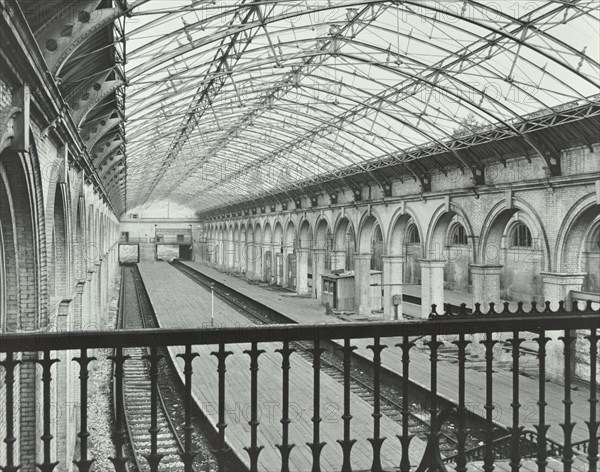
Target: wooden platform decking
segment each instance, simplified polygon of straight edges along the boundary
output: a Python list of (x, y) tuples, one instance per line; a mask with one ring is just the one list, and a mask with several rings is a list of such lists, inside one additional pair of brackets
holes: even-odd
[[(318, 300), (295, 296), (248, 283), (243, 280), (222, 273), (201, 263), (186, 262), (187, 265), (212, 277), (238, 291), (259, 301), (299, 323), (344, 323), (345, 321), (325, 314), (325, 309)], [(495, 423), (507, 428), (512, 426), (512, 372), (496, 369), (493, 388), (495, 411)], [(558, 443), (563, 444), (563, 432), (560, 425), (564, 420), (563, 405), (564, 387), (554, 383), (546, 382), (546, 422), (551, 425), (548, 432), (548, 438)], [(532, 429), (538, 420), (538, 380), (521, 375), (520, 382), (521, 424), (527, 429)], [(585, 421), (589, 420), (589, 390), (582, 388), (572, 391), (572, 421), (576, 423), (573, 433), (573, 443), (590, 438)], [(468, 369), (466, 375), (467, 384), (466, 401), (468, 409), (481, 416), (485, 416), (486, 390), (485, 372)], [(455, 363), (441, 361), (438, 365), (438, 391), (441, 396), (456, 404), (458, 400), (458, 367)], [(412, 349), (411, 354), (410, 380), (423, 387), (430, 389), (430, 365), (428, 348), (422, 350)], [(381, 342), (391, 347), (382, 350), (382, 367), (401, 375), (401, 349), (392, 347), (402, 340), (387, 338)], [(366, 348), (372, 340), (359, 340), (352, 341), (358, 348), (356, 352), (368, 359), (372, 358), (371, 351)]]
[[(165, 263), (141, 263), (139, 268), (161, 327), (198, 328), (209, 326), (211, 308), (210, 293), (200, 287), (183, 274)], [(260, 469), (267, 472), (280, 470), (281, 458), (275, 444), (281, 443), (281, 399), (282, 385), (281, 356), (273, 351), (281, 346), (277, 343), (262, 344), (258, 347), (267, 351), (259, 359), (259, 412), (260, 420), (258, 444), (265, 447), (260, 456)], [(290, 442), (297, 444), (291, 452), (292, 471), (311, 471), (312, 455), (306, 442), (312, 442), (313, 372), (311, 364), (296, 354), (291, 356), (290, 387)], [(250, 444), (250, 385), (249, 356), (242, 352), (250, 346), (241, 344), (227, 347), (235, 354), (228, 357), (226, 379), (227, 441), (242, 460), (247, 463), (248, 454), (242, 448)], [(327, 443), (321, 455), (321, 466), (324, 471), (339, 471), (342, 463), (342, 449), (336, 441), (343, 438), (343, 406), (342, 385), (321, 372), (321, 440)], [(196, 346), (194, 350), (201, 355), (194, 363), (194, 397), (214, 426), (218, 419), (218, 382), (216, 358), (210, 354), (217, 346)], [(352, 438), (357, 440), (352, 452), (353, 470), (370, 470), (372, 459), (372, 449), (367, 439), (372, 431), (372, 407), (353, 393), (351, 401), (352, 409)], [(400, 462), (400, 446), (396, 435), (400, 433), (399, 424), (384, 416), (381, 423), (383, 437), (387, 437), (382, 449), (382, 462), (386, 470), (393, 470)], [(216, 297), (214, 302), (215, 326), (249, 325), (249, 321)], [(411, 463), (418, 466), (425, 448), (424, 442), (414, 438), (411, 449)], [(174, 356), (184, 349), (170, 348), (170, 354), (183, 369), (182, 361)]]

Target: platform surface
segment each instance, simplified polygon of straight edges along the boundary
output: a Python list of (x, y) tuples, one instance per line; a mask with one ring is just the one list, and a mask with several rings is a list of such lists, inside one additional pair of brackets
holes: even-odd
[[(211, 294), (169, 264), (157, 262), (138, 265), (161, 328), (189, 328), (210, 326)], [(275, 444), (281, 443), (281, 406), (282, 383), (281, 356), (273, 351), (280, 347), (280, 343), (260, 343), (259, 348), (267, 351), (259, 357), (258, 394), (260, 425), (258, 429), (258, 444), (265, 447), (260, 456), (260, 470), (270, 472), (280, 470), (281, 458)], [(313, 369), (310, 363), (295, 353), (291, 356), (290, 385), (290, 442), (296, 444), (291, 453), (292, 471), (311, 471), (312, 457), (307, 442), (312, 442), (313, 426)], [(227, 358), (226, 393), (227, 441), (245, 463), (249, 455), (242, 449), (250, 444), (250, 385), (249, 356), (243, 353), (250, 344), (239, 344), (226, 347), (235, 354)], [(342, 385), (321, 371), (321, 441), (326, 442), (321, 455), (321, 465), (323, 471), (339, 471), (342, 463), (341, 447), (336, 441), (343, 438), (343, 422), (341, 418), (343, 412)], [(193, 349), (201, 356), (194, 361), (194, 398), (214, 425), (218, 419), (218, 382), (216, 357), (209, 355), (217, 346), (197, 346)], [(373, 407), (352, 393), (351, 403), (352, 419), (351, 437), (357, 440), (352, 451), (353, 470), (371, 470), (372, 450), (367, 438), (371, 436)], [(386, 470), (391, 470), (401, 462), (400, 445), (396, 435), (400, 433), (400, 426), (385, 416), (381, 420), (382, 436), (387, 437), (382, 449), (382, 462)], [(214, 303), (214, 326), (249, 325), (249, 321), (215, 296)], [(416, 438), (412, 440), (411, 463), (418, 465), (426, 445)], [(171, 354), (183, 369), (182, 360), (174, 357), (184, 348), (171, 348)]]
[[(324, 307), (315, 299), (294, 296), (285, 292), (271, 290), (225, 274), (202, 263), (192, 262), (184, 262), (189, 266), (210, 276), (238, 291), (261, 302), (298, 323), (313, 324), (322, 323), (342, 323), (346, 322), (334, 316), (326, 316)], [(494, 420), (500, 425), (507, 428), (512, 427), (512, 372), (496, 369), (493, 379)], [(546, 382), (546, 423), (551, 425), (548, 432), (548, 438), (562, 445), (564, 438), (560, 423), (564, 422), (563, 400), (565, 387), (551, 382)], [(521, 426), (533, 430), (538, 421), (538, 380), (520, 375), (520, 380)], [(486, 389), (486, 373), (467, 368), (466, 406), (470, 410), (485, 418)], [(573, 402), (572, 413), (572, 420), (576, 425), (573, 431), (573, 442), (589, 439), (589, 434), (585, 421), (589, 421), (589, 389), (580, 388), (571, 392)], [(458, 368), (455, 363), (440, 361), (438, 365), (438, 394), (454, 403), (458, 403)], [(430, 389), (430, 365), (428, 349), (411, 349), (410, 380), (425, 388)], [(399, 338), (387, 338), (381, 342), (390, 346), (382, 351), (382, 367), (401, 375), (401, 349), (391, 347), (400, 342)], [(366, 348), (372, 341), (367, 339), (357, 339), (352, 342), (358, 347), (356, 352), (367, 359), (372, 359), (372, 352)]]

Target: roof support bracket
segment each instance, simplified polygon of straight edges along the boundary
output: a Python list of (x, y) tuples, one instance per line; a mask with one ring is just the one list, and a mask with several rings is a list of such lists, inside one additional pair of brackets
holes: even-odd
[(414, 176), (416, 181), (420, 184), (420, 189), (422, 193), (431, 191), (431, 176), (424, 166), (415, 161), (404, 163)]
[(561, 176), (561, 166), (560, 153), (548, 139), (540, 135), (527, 134), (523, 136), (526, 141), (544, 161), (544, 166), (548, 174), (552, 176)]
[(124, 12), (117, 8), (108, 8), (96, 9), (101, 0), (85, 0), (83, 1), (67, 3), (67, 7), (58, 13), (55, 17), (36, 32), (36, 37), (50, 71), (54, 76), (58, 75), (62, 67), (80, 45), (96, 33), (116, 20)]
[(80, 91), (72, 95), (68, 103), (72, 111), (72, 117), (77, 126), (81, 127), (90, 111), (106, 97), (124, 84), (122, 80), (108, 80), (110, 73), (104, 72), (89, 80)]
[(115, 110), (101, 117), (86, 123), (81, 134), (85, 144), (88, 149), (93, 149), (98, 141), (103, 138), (116, 126), (122, 122), (122, 116)]
[(484, 167), (480, 160), (470, 151), (466, 149), (454, 151), (461, 157), (462, 161), (466, 163), (467, 166), (471, 173), (471, 180), (474, 185), (485, 185), (485, 176)]

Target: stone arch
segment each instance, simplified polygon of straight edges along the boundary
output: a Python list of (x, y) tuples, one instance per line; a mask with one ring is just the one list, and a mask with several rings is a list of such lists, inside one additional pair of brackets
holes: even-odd
[(264, 224), (262, 240), (262, 247), (263, 255), (262, 259), (263, 277), (266, 280), (271, 283), (273, 283), (274, 271), (273, 269), (274, 265), (274, 261), (275, 257), (272, 245), (272, 229), (270, 221), (265, 220)]
[(272, 229), (270, 221), (266, 221), (264, 225), (263, 238), (263, 245), (270, 245), (272, 241)]
[(383, 256), (384, 246), (383, 231), (380, 225), (376, 224), (374, 228), (371, 240), (371, 269), (374, 270), (383, 271)]
[[(543, 297), (543, 290), (541, 272), (548, 270), (550, 266), (549, 249), (546, 235), (539, 217), (527, 203), (514, 197), (512, 206), (507, 208), (506, 201), (502, 200), (495, 205), (487, 216), (483, 226), (480, 241), (479, 260), (485, 265), (498, 265), (503, 267), (500, 278), (500, 298), (508, 300), (536, 300), (541, 301)], [(531, 247), (511, 247), (511, 240), (512, 230), (520, 223), (525, 224), (532, 234), (533, 242)]]
[(234, 232), (234, 227), (233, 222), (229, 221), (227, 225), (226, 246), (226, 260), (225, 262), (228, 267), (234, 267), (235, 249)]
[(568, 273), (586, 273), (583, 290), (590, 291), (600, 291), (600, 251), (600, 247), (596, 246), (600, 222), (600, 206), (597, 202), (595, 192), (584, 197), (574, 204), (568, 212), (559, 230), (555, 251), (555, 268), (557, 272)]
[(0, 153), (0, 333), (17, 331), (19, 327), (19, 313), (20, 297), (18, 267), (18, 252), (17, 229), (15, 225), (14, 204), (7, 173), (2, 163), (2, 157)]
[(385, 247), (386, 236), (384, 233), (384, 226), (380, 217), (377, 212), (371, 210), (371, 213), (365, 212), (361, 218), (358, 226), (357, 239), (358, 244), (357, 247), (357, 252), (367, 254), (371, 253), (371, 245), (376, 226), (380, 227), (383, 243), (383, 247)]
[[(435, 211), (429, 225), (426, 238), (425, 249), (426, 259), (445, 260), (444, 273), (445, 288), (453, 291), (468, 292), (471, 281), (470, 265), (476, 262), (472, 227), (466, 214), (458, 205), (451, 203), (448, 209), (443, 204)], [(465, 237), (467, 244), (462, 241), (455, 241), (450, 237), (454, 234), (459, 234)]]
[(335, 255), (332, 261), (332, 269), (354, 270), (354, 254), (356, 251), (356, 234), (354, 226), (350, 219), (342, 215), (336, 222), (333, 234), (334, 244), (333, 248)]
[(542, 252), (544, 256), (543, 269), (550, 270), (550, 253), (548, 241), (543, 225), (540, 218), (530, 205), (518, 198), (514, 198), (512, 208), (506, 208), (506, 201), (503, 199), (494, 206), (487, 216), (484, 222), (480, 238), (479, 260), (486, 264), (492, 264), (501, 262), (497, 253), (501, 248), (506, 247), (507, 228), (516, 221), (522, 221), (526, 223), (531, 231), (533, 236), (537, 241), (537, 246)]
[(283, 226), (280, 220), (276, 219), (274, 222), (273, 226), (272, 241), (275, 246), (283, 247), (284, 243), (283, 238), (284, 237), (283, 230)]
[(389, 255), (403, 256), (404, 260), (403, 275), (403, 279), (404, 283), (413, 284), (421, 284), (421, 271), (420, 260), (424, 257), (423, 242), (415, 243), (411, 242), (408, 235), (412, 226), (419, 236), (420, 241), (423, 241), (423, 232), (416, 214), (412, 210), (407, 208), (404, 212), (399, 209), (393, 217), (388, 234), (389, 234), (387, 250)]
[(68, 293), (69, 243), (69, 229), (67, 212), (68, 212), (67, 204), (68, 198), (66, 194), (64, 185), (58, 184), (54, 190), (55, 194), (52, 212), (52, 224), (50, 229), (51, 239), (49, 247), (48, 262), (48, 282), (50, 301), (55, 305), (58, 298), (64, 297)]
[(239, 268), (240, 262), (240, 245), (241, 247), (240, 238), (240, 229), (237, 221), (235, 221), (232, 226), (232, 233), (233, 255), (233, 265), (235, 269)]
[(254, 276), (259, 279), (262, 279), (262, 275), (263, 267), (262, 263), (263, 261), (263, 249), (262, 245), (263, 241), (263, 232), (261, 223), (257, 220), (254, 224), (253, 233), (253, 243), (251, 248), (251, 252), (253, 271)]
[(298, 235), (298, 244), (299, 248), (306, 249), (311, 249), (313, 242), (313, 232), (312, 227), (308, 219), (305, 218), (300, 221)]
[[(46, 263), (42, 253), (45, 249), (45, 229), (41, 175), (39, 162), (33, 138), (30, 133), (31, 146), (28, 154), (16, 152), (9, 148), (4, 149), (0, 154), (0, 242), (2, 282), (3, 300), (0, 315), (0, 331), (8, 332), (37, 330), (47, 325)], [(35, 445), (38, 432), (31, 421), (21, 422), (21, 418), (36, 418), (37, 405), (32, 401), (21, 402), (21, 391), (26, 391), (29, 399), (37, 390), (36, 369), (35, 362), (37, 355), (30, 353), (23, 353), (23, 361), (14, 383), (15, 422), (19, 433), (14, 447), (17, 454), (23, 459), (21, 464), (23, 468), (34, 469), (36, 456)]]
[(283, 255), (284, 261), (284, 268), (283, 281), (285, 286), (292, 289), (296, 289), (296, 240), (297, 242), (296, 228), (293, 219), (289, 218), (285, 224)]

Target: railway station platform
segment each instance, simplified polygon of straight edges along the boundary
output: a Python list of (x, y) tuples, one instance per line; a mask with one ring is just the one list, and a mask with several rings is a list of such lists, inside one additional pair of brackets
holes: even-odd
[[(271, 290), (225, 274), (202, 263), (194, 262), (183, 262), (188, 266), (265, 305), (297, 323), (320, 324), (345, 323), (345, 321), (325, 314), (325, 308), (315, 299), (299, 297), (292, 293)], [(508, 429), (512, 424), (512, 409), (513, 393), (512, 373), (509, 369), (494, 368), (493, 389), (495, 422), (498, 426)], [(560, 424), (564, 422), (564, 387), (555, 383), (546, 382), (546, 423), (551, 425), (548, 431), (548, 438), (554, 443), (562, 445), (564, 440), (563, 431)], [(467, 365), (466, 382), (467, 380), (466, 402), (468, 410), (485, 418), (486, 390), (486, 375), (478, 360), (471, 360)], [(532, 431), (538, 422), (538, 379), (520, 375), (521, 425)], [(571, 391), (573, 404), (572, 421), (576, 424), (573, 430), (572, 443), (589, 439), (589, 432), (585, 423), (589, 418), (589, 390), (580, 384)], [(438, 364), (438, 394), (455, 405), (458, 401), (458, 365), (450, 355), (444, 363), (443, 356)], [(410, 381), (430, 391), (430, 369), (429, 350), (426, 346), (421, 349), (417, 347), (411, 351)], [(402, 351), (397, 348), (390, 348), (402, 340), (398, 338), (387, 338), (381, 343), (391, 346), (382, 352), (382, 368), (401, 376), (402, 362)], [(366, 348), (370, 341), (358, 339), (352, 341), (357, 347), (356, 353), (368, 360), (372, 359), (372, 352)]]
[[(139, 269), (161, 328), (201, 328), (211, 326), (211, 295), (185, 275), (166, 263), (139, 263)], [(281, 443), (281, 401), (282, 381), (281, 356), (274, 350), (281, 347), (279, 342), (269, 346), (261, 343), (259, 347), (267, 351), (260, 356), (258, 379), (258, 400), (259, 410), (258, 445), (264, 446), (259, 459), (259, 470), (270, 472), (281, 469), (281, 456), (275, 445)], [(291, 355), (290, 379), (290, 442), (297, 445), (291, 450), (290, 463), (295, 471), (311, 471), (312, 453), (306, 443), (312, 442), (313, 426), (313, 369), (310, 363), (298, 355)], [(250, 444), (250, 359), (243, 351), (248, 348), (248, 344), (231, 347), (233, 354), (227, 358), (226, 393), (226, 437), (229, 445), (243, 462), (248, 464), (248, 454), (243, 450)], [(321, 441), (325, 442), (321, 457), (322, 471), (339, 471), (343, 460), (341, 447), (336, 441), (343, 438), (343, 396), (342, 385), (321, 371)], [(217, 359), (210, 354), (217, 346), (195, 346), (195, 351), (201, 356), (194, 363), (194, 377), (193, 394), (196, 401), (214, 427), (218, 421), (218, 386)], [(351, 394), (352, 416), (351, 437), (357, 440), (352, 450), (352, 470), (371, 470), (373, 449), (367, 439), (373, 424), (373, 407), (356, 395)], [(400, 462), (400, 447), (396, 436), (400, 429), (399, 425), (384, 415), (381, 419), (381, 434), (388, 438), (383, 444), (381, 454), (382, 464), (386, 470), (394, 470)], [(249, 326), (250, 321), (215, 296), (213, 326)], [(411, 444), (411, 464), (419, 464), (426, 445), (415, 437)], [(176, 355), (183, 352), (183, 348), (170, 348), (170, 355), (183, 371), (183, 363)]]

